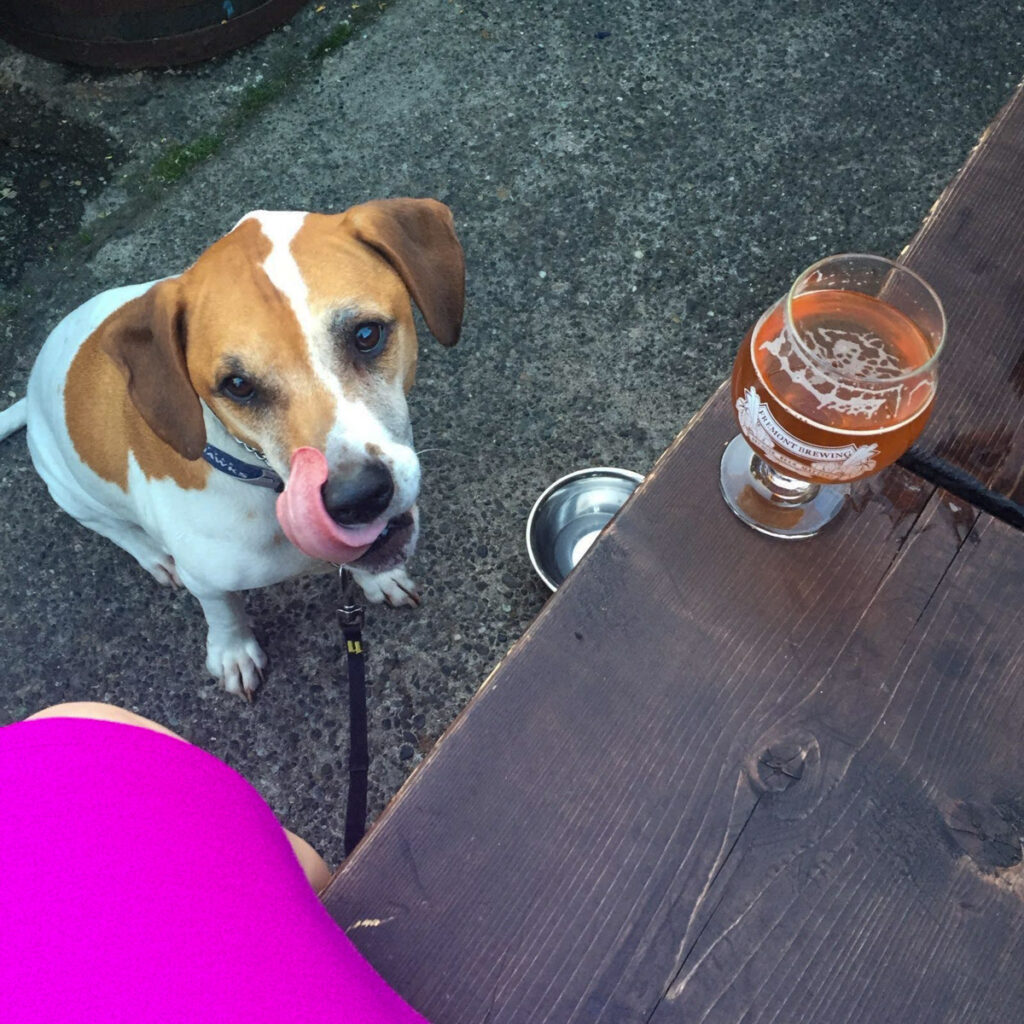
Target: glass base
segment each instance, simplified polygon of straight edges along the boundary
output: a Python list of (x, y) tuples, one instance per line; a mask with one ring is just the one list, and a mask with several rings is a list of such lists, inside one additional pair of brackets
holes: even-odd
[(839, 513), (850, 490), (849, 484), (823, 485), (804, 482), (780, 473), (765, 463), (747, 443), (742, 435), (737, 435), (726, 448), (721, 462), (720, 481), (722, 494), (730, 508), (743, 522), (762, 533), (782, 539), (801, 539), (813, 536)]

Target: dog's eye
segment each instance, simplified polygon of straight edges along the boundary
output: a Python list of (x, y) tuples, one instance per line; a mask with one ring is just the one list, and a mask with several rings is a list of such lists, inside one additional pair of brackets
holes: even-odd
[(370, 356), (377, 355), (383, 349), (387, 336), (386, 325), (380, 322), (370, 321), (356, 325), (352, 333), (352, 338), (354, 346), (360, 354)]
[(245, 403), (252, 399), (256, 390), (254, 384), (246, 378), (239, 375), (232, 375), (224, 379), (220, 385), (221, 392), (236, 402)]

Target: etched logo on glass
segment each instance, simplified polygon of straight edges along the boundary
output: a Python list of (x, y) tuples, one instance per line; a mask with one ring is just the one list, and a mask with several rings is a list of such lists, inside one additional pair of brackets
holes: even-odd
[(818, 477), (836, 481), (852, 479), (870, 472), (874, 469), (878, 448), (876, 444), (860, 445), (850, 444), (838, 447), (825, 447), (808, 444), (793, 436), (780, 425), (753, 386), (748, 386), (742, 396), (736, 400), (736, 410), (740, 426), (749, 444), (774, 463), (789, 469), (806, 473), (810, 467)]

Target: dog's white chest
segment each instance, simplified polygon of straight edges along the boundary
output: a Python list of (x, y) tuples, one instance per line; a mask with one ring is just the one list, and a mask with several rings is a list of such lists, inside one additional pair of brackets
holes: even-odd
[(183, 571), (211, 586), (228, 591), (246, 590), (271, 585), (294, 576), (324, 568), (287, 542), (274, 513), (275, 494), (271, 490), (238, 480), (219, 471), (211, 474), (206, 487), (196, 491), (180, 489), (171, 480), (150, 480), (132, 471), (129, 486), (141, 526), (153, 537), (159, 539)]

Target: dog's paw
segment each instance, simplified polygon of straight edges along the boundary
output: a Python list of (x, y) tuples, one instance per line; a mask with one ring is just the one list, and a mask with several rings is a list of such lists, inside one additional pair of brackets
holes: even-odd
[(211, 636), (208, 640), (206, 667), (212, 676), (217, 679), (228, 693), (241, 695), (250, 701), (263, 680), (263, 670), (268, 662), (265, 654), (251, 633), (248, 637), (237, 637), (219, 640)]
[(370, 573), (355, 569), (351, 570), (354, 578), (363, 591), (367, 601), (371, 603), (381, 603), (385, 602), (394, 607), (404, 606), (413, 607), (419, 606), (421, 600), (416, 585), (403, 566), (399, 566), (393, 569), (378, 573)]

